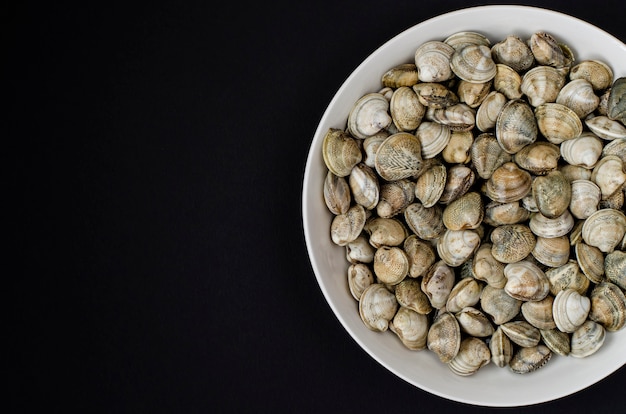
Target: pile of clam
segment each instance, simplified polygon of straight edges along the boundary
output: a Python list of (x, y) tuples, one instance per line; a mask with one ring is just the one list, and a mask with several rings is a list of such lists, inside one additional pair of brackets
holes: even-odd
[(414, 61), (393, 67), (381, 76), (381, 88), (358, 99), (348, 117), (346, 129), (328, 129), (323, 142), (323, 157), (328, 170), (323, 189), (325, 203), (333, 215), (330, 231), (332, 242), (346, 249), (348, 285), (364, 324), (373, 331), (391, 331), (410, 350), (429, 349), (457, 375), (470, 375), (490, 362), (518, 373), (529, 373), (543, 366), (555, 354), (583, 358), (601, 349), (607, 332), (620, 330), (626, 325), (626, 217), (623, 210), (626, 187), (626, 78), (615, 79), (611, 68), (600, 60), (575, 61), (572, 50), (547, 33), (539, 32), (524, 40), (514, 34), (495, 44), (478, 32), (464, 32), (418, 46)]

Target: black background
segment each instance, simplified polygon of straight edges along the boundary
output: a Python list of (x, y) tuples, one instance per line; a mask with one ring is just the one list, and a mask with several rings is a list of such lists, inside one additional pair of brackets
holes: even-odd
[[(6, 10), (3, 32), (3, 96), (10, 107), (4, 110), (4, 171), (7, 240), (5, 306), (10, 324), (6, 330), (10, 412), (24, 412), (37, 404), (48, 412), (116, 413), (269, 412), (426, 412), (430, 410), (482, 412), (486, 409), (448, 401), (409, 385), (372, 360), (341, 327), (320, 291), (307, 256), (301, 221), (301, 190), (306, 157), (316, 126), (337, 89), (362, 60), (393, 36), (426, 19), (459, 8), (493, 2), (341, 1), (316, 0), (289, 4), (225, 2), (177, 2), (140, 5), (91, 2), (87, 5), (49, 2), (45, 5), (25, 2)], [(572, 396), (530, 407), (501, 410), (511, 412), (622, 412), (626, 371), (622, 368), (608, 378)], [(527, 3), (557, 10), (585, 20), (626, 41), (622, 1), (590, 2), (553, 1)]]

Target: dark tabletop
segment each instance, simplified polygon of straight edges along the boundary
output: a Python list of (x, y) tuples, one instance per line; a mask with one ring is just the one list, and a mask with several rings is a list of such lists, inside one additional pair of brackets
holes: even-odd
[[(322, 296), (307, 255), (301, 220), (301, 192), (306, 157), (316, 126), (337, 89), (362, 60), (393, 36), (431, 17), (463, 7), (495, 2), (343, 1), (318, 0), (283, 4), (272, 2), (177, 2), (140, 5), (106, 2), (86, 5), (49, 2), (44, 6), (25, 1), (7, 11), (3, 42), (4, 95), (11, 107), (5, 113), (4, 149), (8, 237), (7, 264), (9, 328), (4, 335), (8, 345), (10, 412), (24, 412), (38, 404), (48, 412), (115, 413), (274, 412), (428, 412), (453, 409), (479, 413), (485, 409), (448, 401), (405, 383), (372, 359), (345, 331)], [(623, 367), (608, 378), (573, 395), (554, 401), (507, 412), (623, 412), (625, 372)], [(569, 1), (529, 2), (585, 19), (626, 42), (622, 1), (576, 2)]]

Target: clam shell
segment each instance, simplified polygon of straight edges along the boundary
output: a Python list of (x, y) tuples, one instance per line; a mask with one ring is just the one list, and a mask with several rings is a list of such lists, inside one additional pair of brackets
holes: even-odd
[(585, 220), (582, 229), (582, 238), (586, 244), (597, 247), (604, 253), (609, 253), (613, 251), (615, 247), (619, 245), (625, 236), (626, 230), (626, 217), (623, 212), (612, 209), (603, 209), (595, 212)]
[(406, 254), (409, 260), (409, 276), (415, 278), (423, 276), (434, 263), (436, 259), (434, 249), (431, 244), (418, 238), (414, 233), (405, 239), (403, 247)]
[(389, 87), (395, 89), (404, 86), (412, 86), (419, 82), (417, 67), (414, 63), (402, 63), (391, 68), (382, 75), (381, 82), (385, 87)]
[(598, 351), (602, 346), (604, 344), (606, 331), (603, 326), (591, 320), (587, 320), (575, 331), (572, 333), (570, 346), (571, 348), (569, 355), (578, 358), (584, 358)]
[(512, 224), (510, 225), (503, 225), (495, 228), (492, 232), (490, 236), (492, 247), (491, 253), (495, 259), (502, 263), (513, 263), (521, 261), (529, 255), (534, 248), (536, 241), (535, 237), (528, 226), (521, 224)]
[(617, 139), (607, 142), (602, 151), (602, 158), (608, 155), (612, 155), (616, 156), (620, 158), (625, 165), (626, 163), (626, 138), (621, 139)]
[(621, 77), (615, 80), (615, 81), (610, 89), (607, 105), (607, 116), (612, 120), (617, 120), (626, 126), (626, 77)]
[(433, 158), (443, 151), (451, 137), (451, 129), (446, 125), (432, 121), (425, 121), (420, 124), (415, 132), (415, 136), (418, 138), (421, 148), (421, 155), (423, 159), (428, 159)]
[(493, 84), (494, 90), (503, 94), (508, 100), (520, 99), (523, 95), (521, 88), (522, 80), (522, 76), (510, 66), (502, 64), (496, 64), (496, 74), (493, 80)]
[(476, 108), (480, 106), (491, 91), (493, 81), (491, 80), (479, 83), (469, 82), (461, 80), (457, 87), (457, 95), (459, 98), (460, 102), (467, 104), (471, 108)]
[(569, 164), (559, 165), (558, 169), (566, 176), (566, 178), (571, 182), (579, 179), (590, 180), (592, 171), (586, 168), (579, 166)]
[(457, 199), (468, 192), (468, 191), (474, 183), (475, 179), (475, 175), (472, 169), (464, 165), (456, 164), (448, 168), (444, 189), (438, 201), (441, 204), (448, 204)]
[(374, 277), (372, 272), (368, 266), (362, 263), (351, 264), (348, 270), (348, 285), (351, 293), (354, 298), (358, 301), (361, 297), (364, 290), (369, 286), (375, 282)]
[(521, 308), (521, 312), (526, 321), (535, 327), (541, 330), (548, 330), (557, 328), (552, 315), (552, 310), (554, 298), (552, 295), (548, 294), (544, 299), (537, 301), (527, 301), (522, 304)]
[(487, 132), (492, 130), (495, 128), (497, 117), (503, 107), (507, 101), (507, 97), (503, 93), (493, 90), (486, 96), (477, 110), (476, 115), (476, 127), (482, 132)]
[(444, 108), (455, 104), (459, 102), (458, 96), (451, 90), (441, 83), (427, 82), (422, 82), (412, 86), (417, 95), (421, 103), (425, 106), (435, 108)]
[(543, 237), (548, 238), (564, 236), (568, 234), (574, 225), (574, 219), (570, 212), (566, 209), (561, 215), (554, 218), (550, 218), (545, 216), (539, 212), (532, 214), (528, 224), (533, 234), (539, 237)]
[(544, 344), (553, 352), (559, 355), (565, 356), (569, 355), (571, 347), (570, 346), (570, 335), (555, 328), (546, 330), (540, 329), (541, 337)]
[(520, 374), (526, 374), (537, 370), (544, 366), (551, 359), (552, 353), (550, 349), (543, 345), (532, 346), (527, 348), (523, 347), (519, 348), (517, 352), (513, 356), (509, 364), (510, 369), (514, 372)]
[(339, 129), (330, 128), (324, 136), (322, 152), (324, 161), (329, 171), (340, 177), (345, 177), (349, 175), (353, 167), (362, 161), (362, 153), (354, 138), (347, 133)]
[(612, 140), (620, 138), (626, 138), (626, 127), (621, 123), (606, 116), (601, 115), (599, 116), (585, 118), (585, 123), (589, 130), (601, 138), (607, 140)]
[(517, 316), (520, 311), (523, 302), (510, 296), (502, 289), (501, 289), (488, 285), (483, 288), (480, 301), (483, 312), (489, 315), (497, 326), (510, 321)]
[(452, 289), (446, 303), (446, 310), (453, 312), (458, 312), (467, 307), (471, 307), (475, 305), (479, 302), (482, 289), (482, 284), (475, 279), (470, 277), (463, 278), (456, 283)]
[(412, 231), (420, 238), (424, 240), (432, 240), (437, 238), (444, 232), (445, 228), (442, 219), (442, 209), (438, 204), (428, 208), (424, 206), (420, 203), (416, 203), (409, 204), (404, 211), (404, 217), (407, 224)]
[(554, 144), (559, 144), (567, 140), (578, 137), (582, 134), (583, 130), (582, 122), (576, 113), (566, 106), (558, 103), (545, 103), (536, 107), (534, 112), (538, 128), (541, 133), (546, 139)]
[(474, 141), (474, 137), (472, 131), (452, 131), (448, 144), (441, 153), (444, 161), (450, 164), (465, 164), (471, 161), (470, 150)]
[(570, 255), (570, 244), (568, 236), (561, 236), (552, 238), (538, 237), (536, 239), (536, 244), (532, 252), (531, 252), (534, 258), (543, 265), (551, 267), (556, 267), (561, 266), (567, 263)]
[(441, 362), (448, 363), (456, 356), (459, 351), (461, 342), (461, 336), (460, 327), (457, 320), (453, 314), (449, 312), (442, 312), (436, 317), (431, 325), (427, 335), (427, 348), (432, 351), (437, 355)]
[(501, 368), (508, 365), (513, 355), (513, 346), (509, 338), (504, 333), (500, 325), (493, 333), (489, 342), (489, 347), (491, 354), (492, 362), (496, 365)]
[(389, 324), (389, 330), (396, 334), (403, 344), (410, 350), (421, 350), (426, 348), (427, 336), (429, 328), (429, 321), (427, 316), (414, 311), (414, 310), (401, 306)]
[(496, 73), (496, 65), (491, 56), (491, 52), (488, 46), (476, 44), (469, 44), (455, 51), (450, 60), (450, 66), (455, 75), (461, 79), (469, 82), (473, 82), (477, 83), (486, 82), (494, 78)]
[(475, 110), (465, 103), (461, 102), (444, 108), (429, 108), (424, 117), (429, 120), (448, 127), (450, 131), (470, 131), (475, 125)]
[(431, 267), (421, 281), (421, 289), (427, 296), (433, 308), (440, 309), (445, 306), (455, 282), (455, 275), (452, 269), (446, 265), (446, 263), (441, 260), (431, 266)]
[(351, 201), (351, 195), (348, 183), (343, 177), (340, 177), (328, 171), (324, 182), (323, 191), (324, 200), (327, 207), (332, 213), (336, 215), (346, 213), (350, 207)]
[(391, 134), (385, 130), (378, 132), (378, 133), (364, 139), (362, 147), (363, 151), (363, 162), (371, 168), (375, 168), (375, 158), (376, 152), (381, 143)]
[(369, 243), (369, 239), (363, 235), (361, 235), (354, 240), (346, 244), (346, 259), (351, 263), (372, 263), (375, 251), (374, 247)]
[(462, 31), (453, 34), (447, 37), (443, 42), (451, 46), (456, 50), (460, 49), (465, 46), (471, 44), (476, 44), (481, 45), (490, 46), (490, 40), (483, 34), (478, 32), (470, 31)]
[(515, 298), (524, 301), (539, 301), (545, 298), (548, 294), (550, 290), (550, 284), (548, 278), (538, 266), (528, 260), (523, 260), (518, 262), (507, 264), (504, 269), (504, 274), (507, 279), (504, 289), (506, 293)]
[(587, 318), (589, 313), (591, 304), (589, 298), (581, 295), (575, 290), (571, 288), (567, 288), (558, 292), (555, 297), (553, 304), (553, 317), (558, 329), (563, 332), (572, 333), (582, 325)]
[(447, 170), (446, 166), (439, 164), (428, 167), (418, 178), (415, 187), (415, 197), (427, 208), (434, 206), (438, 202), (440, 197), (444, 190), (446, 184)]
[(516, 201), (508, 203), (501, 203), (492, 201), (486, 205), (485, 212), (483, 220), (485, 223), (495, 227), (500, 225), (521, 223), (527, 220), (530, 216), (530, 211), (523, 207), (520, 201)]
[(387, 289), (383, 284), (373, 283), (364, 290), (359, 301), (359, 314), (366, 327), (371, 330), (379, 332), (383, 332), (388, 329), (389, 323), (394, 316), (398, 308), (398, 304), (394, 294)]
[(580, 136), (563, 142), (560, 146), (561, 154), (564, 160), (573, 165), (581, 166), (588, 169), (592, 169), (596, 164), (602, 155), (603, 145), (602, 141), (594, 134), (589, 132), (583, 132)]
[(526, 321), (519, 320), (521, 321), (512, 321), (504, 323), (500, 326), (507, 337), (514, 343), (522, 347), (526, 347), (527, 348), (537, 346), (541, 338), (539, 329), (533, 326)]
[(511, 156), (501, 147), (496, 138), (492, 133), (482, 133), (476, 137), (470, 149), (471, 155), (471, 162), (479, 177), (483, 179), (489, 179), (496, 169), (506, 163), (511, 161)]
[(426, 108), (421, 103), (413, 89), (407, 86), (401, 86), (394, 91), (389, 102), (389, 109), (393, 122), (399, 131), (412, 131), (417, 128), (426, 112)]
[(548, 65), (556, 68), (569, 67), (571, 64), (571, 57), (566, 54), (557, 40), (551, 34), (544, 32), (535, 32), (529, 39), (528, 44), (533, 54), (538, 65)]
[(462, 340), (457, 354), (448, 364), (448, 366), (453, 373), (462, 376), (467, 376), (472, 375), (477, 372), (480, 368), (488, 364), (491, 360), (491, 354), (489, 349), (485, 342), (475, 337), (469, 337)]
[(591, 308), (589, 314), (589, 319), (602, 325), (608, 331), (617, 331), (623, 328), (626, 323), (626, 297), (621, 289), (615, 284), (607, 281), (603, 281), (592, 290), (590, 297)]
[(488, 317), (482, 312), (480, 310), (470, 306), (467, 306), (456, 312), (455, 316), (458, 320), (461, 331), (466, 334), (474, 337), (481, 338), (487, 337), (492, 335), (494, 331), (494, 328)]
[(442, 218), (445, 226), (451, 230), (457, 230), (476, 229), (482, 222), (484, 211), (482, 199), (479, 193), (475, 192), (468, 192), (452, 202), (445, 207)]
[(504, 269), (505, 265), (494, 258), (492, 254), (492, 243), (482, 243), (479, 247), (474, 256), (471, 265), (473, 276), (478, 280), (484, 281), (490, 286), (501, 289), (506, 285), (506, 279), (504, 275)]
[(584, 118), (595, 110), (598, 106), (600, 102), (600, 98), (595, 94), (591, 83), (584, 79), (577, 79), (565, 84), (560, 90), (556, 99), (556, 103), (564, 105), (574, 111), (580, 118)]
[(517, 72), (523, 72), (530, 68), (534, 63), (534, 57), (530, 48), (519, 36), (513, 35), (508, 35), (507, 37), (492, 46), (491, 50), (493, 58), (496, 63), (508, 65)]
[(378, 202), (376, 206), (376, 211), (379, 217), (388, 218), (395, 216), (400, 213), (410, 204), (414, 201), (415, 195), (415, 185), (413, 182), (406, 179), (401, 179), (395, 181), (383, 183), (380, 187), (379, 198)]
[(587, 278), (592, 282), (596, 284), (600, 283), (602, 281), (605, 270), (605, 259), (603, 253), (596, 247), (588, 245), (581, 241), (580, 241), (575, 244), (575, 253), (577, 262), (580, 269)]
[(555, 102), (561, 89), (562, 89), (566, 81), (565, 76), (559, 71), (553, 67), (540, 65), (533, 68), (524, 74), (520, 88), (522, 92), (528, 98), (529, 102), (533, 107), (537, 107), (543, 104), (548, 103)]
[(607, 254), (604, 260), (604, 267), (607, 280), (615, 284), (625, 291), (626, 289), (626, 252), (624, 251), (615, 250), (611, 253)]
[(361, 205), (356, 204), (348, 209), (347, 213), (336, 215), (331, 222), (331, 240), (336, 244), (340, 246), (344, 246), (348, 243), (355, 240), (361, 233), (364, 227), (367, 218), (365, 210)]
[(408, 257), (404, 251), (399, 247), (381, 246), (376, 251), (374, 256), (373, 267), (374, 273), (381, 282), (388, 285), (395, 285), (399, 283), (408, 275), (409, 267)]
[(410, 278), (406, 278), (395, 286), (395, 291), (396, 299), (401, 306), (412, 310), (418, 313), (426, 315), (430, 313), (433, 309), (428, 298), (425, 293), (421, 289), (421, 283), (415, 279)]
[(613, 155), (609, 155), (602, 158), (594, 167), (591, 176), (591, 181), (598, 185), (601, 191), (601, 198), (605, 200), (612, 196), (615, 193), (622, 190), (626, 185), (626, 173), (624, 170), (624, 164), (619, 157)]
[(458, 267), (471, 257), (479, 247), (481, 239), (478, 233), (473, 230), (451, 230), (447, 229), (437, 241), (437, 251), (441, 259), (450, 267)]
[(560, 171), (556, 170), (548, 173), (547, 175), (536, 177), (532, 184), (532, 194), (535, 199), (537, 207), (540, 213), (549, 218), (555, 218), (562, 215), (570, 205), (571, 197), (571, 184)]
[(531, 107), (526, 101), (519, 99), (508, 100), (501, 110), (496, 121), (495, 132), (496, 137), (500, 145), (507, 153), (512, 154), (517, 152), (527, 145), (535, 141), (539, 130), (535, 116)]
[(590, 285), (590, 280), (581, 271), (576, 261), (574, 260), (570, 260), (565, 264), (555, 268), (546, 269), (545, 274), (550, 283), (550, 293), (555, 296), (561, 291), (567, 289), (572, 289), (581, 295), (586, 295), (588, 289)]
[(363, 139), (374, 134), (387, 127), (391, 124), (392, 119), (388, 112), (389, 108), (389, 103), (383, 95), (376, 92), (366, 94), (357, 100), (350, 112), (348, 118), (347, 127), (350, 134), (355, 137)]
[(507, 162), (496, 169), (486, 182), (484, 191), (486, 196), (492, 200), (503, 203), (507, 203), (520, 200), (531, 191), (532, 181), (531, 175), (527, 171), (520, 169), (514, 162)]
[(450, 60), (455, 50), (453, 47), (441, 41), (428, 41), (423, 43), (416, 49), (414, 58), (415, 64), (418, 70), (418, 78), (423, 82), (440, 82), (452, 78), (453, 74), (450, 65)]
[(421, 147), (420, 142), (415, 135), (405, 132), (399, 132), (391, 135), (381, 143), (376, 153), (375, 164), (375, 168), (381, 178), (388, 181), (392, 181), (411, 177), (416, 175), (420, 172), (422, 165)]
[(399, 220), (394, 218), (374, 217), (366, 221), (363, 229), (369, 236), (369, 244), (378, 249), (383, 246), (400, 246), (408, 235), (408, 231), (403, 223)]
[(549, 172), (557, 169), (559, 160), (561, 156), (561, 152), (559, 146), (545, 141), (536, 141), (524, 147), (514, 154), (514, 161), (518, 166), (531, 173), (537, 175), (543, 175)]
[(572, 67), (569, 73), (569, 77), (571, 81), (584, 80), (590, 84), (594, 90), (601, 91), (610, 87), (613, 82), (613, 73), (610, 67), (605, 62), (598, 60), (584, 60)]
[(373, 169), (361, 162), (354, 167), (350, 173), (348, 182), (355, 202), (361, 205), (367, 210), (371, 210), (375, 208), (379, 201), (380, 189), (377, 176)]

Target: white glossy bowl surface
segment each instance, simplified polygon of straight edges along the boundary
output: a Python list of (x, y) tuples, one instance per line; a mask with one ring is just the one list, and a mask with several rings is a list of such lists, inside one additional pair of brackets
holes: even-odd
[(482, 6), (451, 12), (417, 24), (388, 41), (363, 61), (347, 79), (337, 92), (323, 115), (313, 138), (304, 174), (302, 202), (304, 232), (312, 267), (325, 298), (338, 319), (350, 335), (368, 354), (394, 374), (421, 389), (445, 398), (464, 403), (487, 406), (523, 406), (549, 401), (572, 394), (597, 382), (626, 364), (626, 329), (607, 334), (603, 348), (593, 355), (582, 359), (555, 355), (544, 368), (527, 375), (516, 375), (506, 368), (498, 368), (492, 362), (471, 377), (456, 376), (430, 351), (408, 351), (392, 332), (379, 333), (368, 330), (360, 319), (357, 306), (348, 289), (346, 275), (348, 264), (345, 257), (345, 248), (334, 245), (330, 240), (329, 230), (332, 217), (327, 209), (322, 196), (323, 181), (327, 171), (322, 158), (322, 139), (329, 128), (344, 128), (349, 111), (358, 98), (367, 93), (379, 90), (381, 74), (396, 64), (412, 62), (416, 46), (430, 40), (442, 40), (451, 34), (464, 30), (481, 32), (491, 38), (492, 44), (513, 33), (525, 39), (536, 31), (546, 31), (571, 48), (577, 61), (587, 59), (601, 59), (610, 65), (616, 77), (626, 76), (626, 45), (606, 32), (584, 21), (561, 13), (539, 8), (520, 6)]

